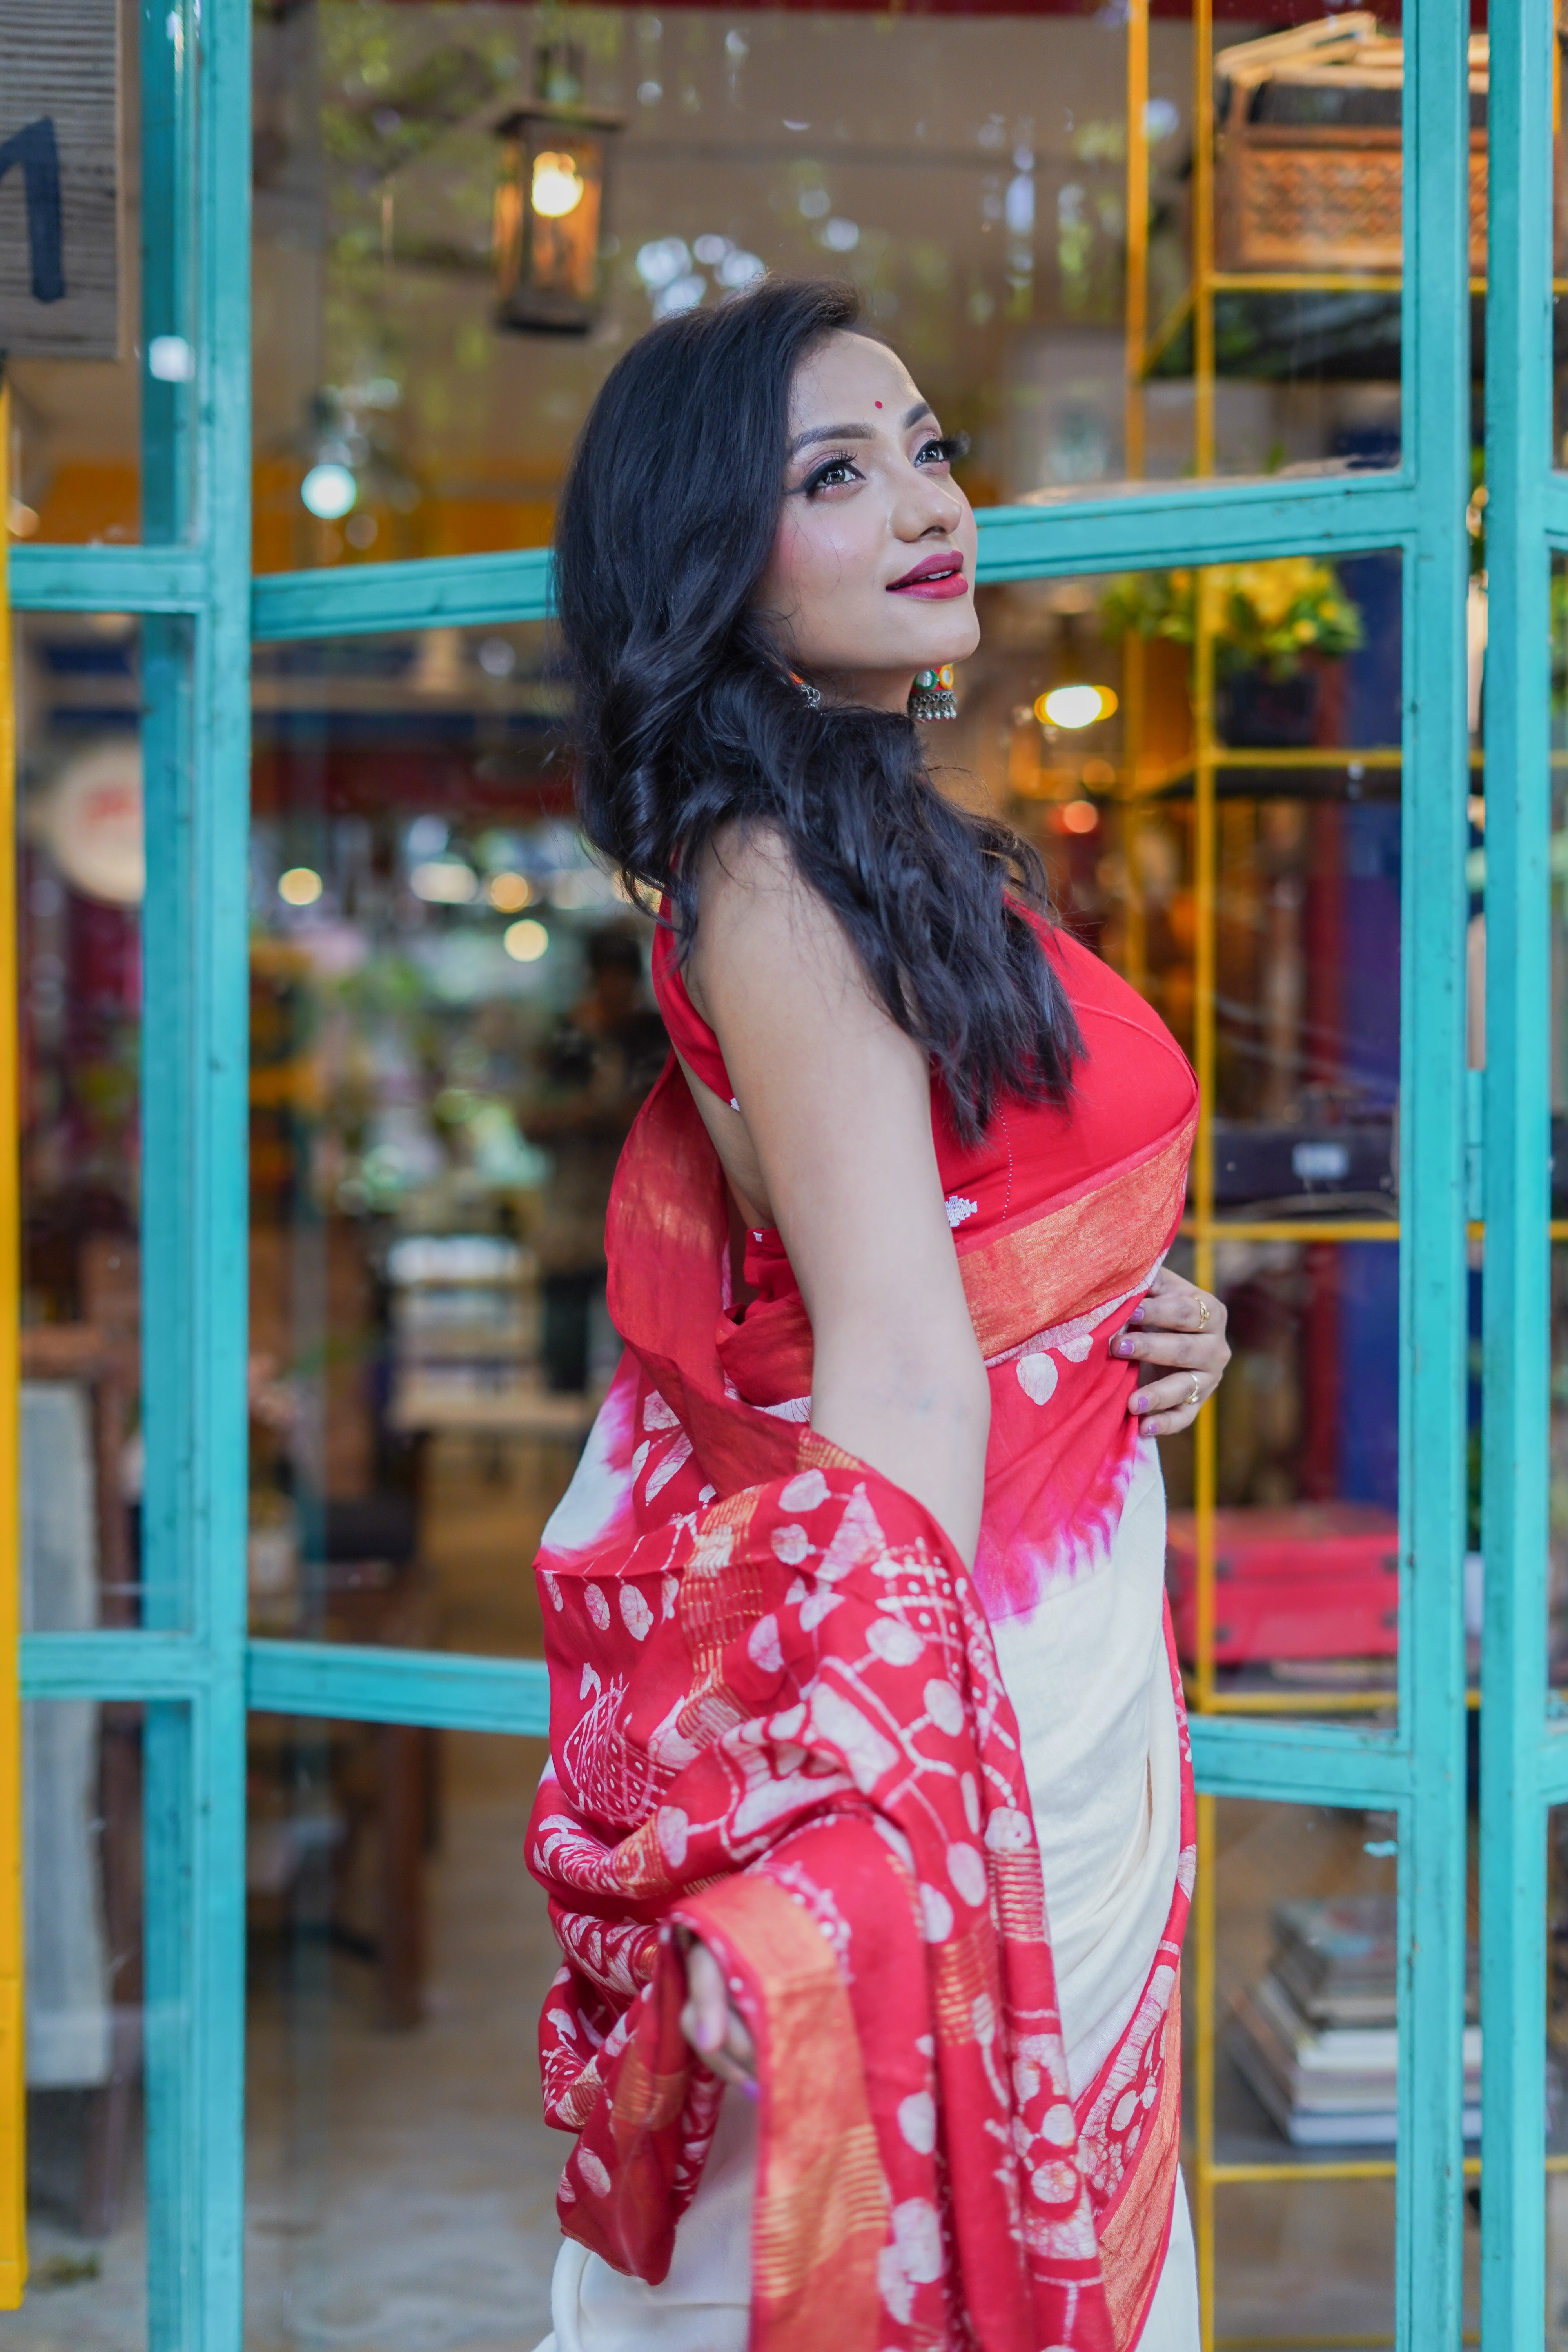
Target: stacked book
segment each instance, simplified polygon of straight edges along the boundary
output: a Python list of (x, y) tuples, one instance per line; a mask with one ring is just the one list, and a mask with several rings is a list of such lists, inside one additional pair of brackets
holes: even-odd
[[(1227, 2032), (1227, 2048), (1235, 2064), (1279, 2128), (1298, 2147), (1394, 2145), (1397, 2137), (1396, 1910), (1394, 1895), (1363, 1895), (1338, 1898), (1282, 1901), (1273, 1914), (1274, 1948), (1269, 1969), (1258, 1984), (1237, 1998)], [(1479, 2136), (1480, 2026), (1469, 2022), (1464, 2031), (1465, 2136)]]

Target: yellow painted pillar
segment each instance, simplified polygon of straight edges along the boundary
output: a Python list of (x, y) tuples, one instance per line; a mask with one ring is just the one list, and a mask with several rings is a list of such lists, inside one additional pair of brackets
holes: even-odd
[(1143, 383), (1148, 328), (1149, 164), (1147, 115), (1149, 98), (1149, 0), (1130, 0), (1127, 31), (1125, 341), (1125, 473), (1128, 478), (1142, 478), (1145, 459), (1145, 410)]
[(20, 1277), (17, 1131), (18, 1102), (15, 838), (15, 703), (7, 573), (9, 504), (9, 393), (0, 384), (0, 2310), (19, 2306), (26, 2276), (21, 1770), (21, 1719), (18, 1649), (20, 1588), (19, 1439), (18, 1419)]

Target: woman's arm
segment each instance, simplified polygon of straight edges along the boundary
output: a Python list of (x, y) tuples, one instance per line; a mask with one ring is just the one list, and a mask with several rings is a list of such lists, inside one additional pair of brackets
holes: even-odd
[(710, 855), (700, 879), (699, 926), (688, 977), (694, 1001), (717, 1034), (740, 1108), (732, 1147), (749, 1198), (758, 1176), (798, 1280), (814, 1333), (813, 1427), (923, 1502), (968, 1564), (979, 1535), (990, 1394), (954, 1253), (934, 1153), (928, 1061), (874, 1000), (847, 937), (826, 906), (801, 883), (773, 837), (756, 834), (727, 842)]
[[(777, 1224), (803, 1293), (814, 1337), (812, 1427), (919, 1498), (971, 1565), (979, 1532), (990, 1391), (958, 1269), (934, 1153), (928, 1063), (873, 1000), (847, 938), (825, 904), (801, 884), (773, 840), (754, 835), (710, 853), (701, 875), (698, 934), (686, 979), (695, 1005), (716, 1031), (739, 1107), (739, 1115), (688, 1072), (694, 1097), (746, 1213)], [(724, 2080), (752, 2086), (755, 2052), (712, 1954), (690, 1938), (683, 2030), (691, 2045)]]

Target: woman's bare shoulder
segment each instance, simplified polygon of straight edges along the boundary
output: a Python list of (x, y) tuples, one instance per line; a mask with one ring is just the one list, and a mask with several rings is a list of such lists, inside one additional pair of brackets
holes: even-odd
[(835, 1016), (865, 1034), (884, 1027), (891, 1039), (900, 1036), (868, 984), (861, 963), (842, 925), (820, 895), (799, 874), (784, 835), (772, 825), (731, 824), (718, 833), (704, 853), (699, 873), (698, 925), (686, 978), (697, 1011), (720, 1033), (735, 1022), (771, 1029), (786, 1021), (793, 1029)]

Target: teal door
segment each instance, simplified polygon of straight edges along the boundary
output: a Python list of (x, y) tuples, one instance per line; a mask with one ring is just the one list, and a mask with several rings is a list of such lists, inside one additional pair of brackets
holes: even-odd
[[(1461, 2343), (1468, 2186), (1483, 2341), (1501, 2351), (1560, 2339), (1549, 2293), (1549, 1864), (1568, 1751), (1549, 1671), (1553, 1449), (1556, 796), (1568, 493), (1555, 467), (1552, 247), (1556, 32), (1545, 0), (1494, 0), (1487, 61), (1451, 6), (1412, 6), (1402, 51), (1353, 86), (1394, 93), (1352, 148), (1385, 160), (1366, 238), (1347, 262), (1300, 206), (1288, 254), (1247, 213), (1242, 167), (1272, 170), (1258, 93), (1202, 5), (1176, 29), (1140, 0), (1111, 22), (560, 12), (577, 26), (592, 96), (616, 72), (628, 220), (660, 107), (735, 108), (799, 244), (763, 257), (869, 273), (872, 310), (921, 372), (919, 292), (952, 304), (953, 345), (1030, 316), (1032, 271), (1055, 270), (1064, 316), (1110, 319), (1079, 398), (1058, 344), (1006, 345), (1010, 455), (986, 461), (980, 575), (996, 617), (992, 756), (1107, 951), (1148, 987), (1194, 1053), (1210, 1105), (1184, 1246), (1253, 1318), (1249, 1370), (1190, 1457), (1166, 1465), (1181, 1522), (1204, 1873), (1188, 1959), (1190, 2181), (1210, 2341)], [(136, 643), (132, 715), (144, 778), (136, 1330), (140, 1562), (121, 1606), (36, 1617), (22, 1648), (30, 1722), (88, 1706), (139, 1727), (147, 2340), (156, 2352), (238, 2352), (245, 2318), (247, 1790), (253, 1916), (265, 1742), (279, 1721), (537, 1739), (548, 1727), (543, 1666), (358, 1598), (306, 1637), (268, 1605), (255, 1435), (272, 1375), (246, 1334), (258, 1278), (256, 976), (306, 953), (279, 911), (337, 888), (319, 846), (340, 819), (371, 827), (391, 770), (332, 764), (382, 697), (460, 701), (450, 664), (475, 646), (495, 730), (464, 754), (473, 838), (504, 835), (509, 776), (560, 821), (523, 738), (557, 696), (543, 627), (549, 557), (527, 524), (382, 561), (428, 486), (385, 453), (366, 361), (354, 399), (252, 437), (252, 394), (307, 311), (374, 308), (403, 270), (450, 268), (440, 220), (415, 253), (397, 173), (465, 135), (517, 68), (519, 47), (573, 29), (529, 12), (351, 8), (328, 0), (321, 45), (286, 47), (316, 11), (144, 0), (126, 58), (138, 93), (140, 531), (18, 536), (10, 555), (21, 640)], [(1352, 1898), (1388, 1927), (1387, 2114), (1361, 2141), (1237, 2107), (1230, 1952), (1256, 1977), (1280, 1905)], [(1013, 54), (987, 41), (1078, 43), (1027, 54), (1045, 89), (1053, 61), (1092, 51), (1120, 131), (1062, 133), (1066, 161), (1046, 190), (1047, 142), (982, 107), (963, 135), (994, 263), (964, 278), (943, 240), (947, 152), (921, 161), (950, 64), (954, 88)], [(1396, 1559), (1374, 1625), (1258, 1641), (1240, 1631), (1234, 1557), (1278, 1507), (1342, 1513), (1332, 1526)], [(1246, 387), (1306, 374), (1312, 335), (1393, 350), (1305, 455), (1247, 424)], [(641, 316), (744, 284), (752, 247), (655, 214), (617, 267)], [(503, 950), (520, 971), (593, 885), (558, 887), (541, 915), (497, 851), (429, 837), (424, 904), (487, 903), (520, 934)], [(812, 128), (795, 58), (833, 32), (911, 119), (885, 155), (870, 131)], [(331, 1387), (333, 1211), (302, 1199), (274, 1265), (297, 1334), (313, 1316), (320, 1400)], [(1386, 2241), (1385, 2334), (1316, 2308), (1304, 2336), (1292, 2315), (1360, 2210)], [(290, 245), (289, 107), (348, 91), (310, 169), (339, 173), (338, 243)], [(898, 169), (936, 221), (889, 308), (868, 257), (872, 174)], [(1075, 751), (1074, 715), (1033, 717), (1075, 659), (1120, 646), (1113, 759)], [(609, 346), (523, 343), (542, 416), (577, 415)], [(325, 679), (314, 815), (277, 778), (314, 759), (290, 680)], [(1276, 1307), (1295, 1338), (1293, 1435), (1268, 1439)], [(1237, 906), (1250, 890), (1283, 960), (1239, 982)], [(343, 1214), (369, 1214), (392, 1160), (331, 1163)], [(1482, 714), (1470, 709), (1481, 522), (1489, 635)], [(32, 1341), (35, 1385), (110, 1379)], [(488, 297), (446, 334), (484, 375)], [(24, 457), (51, 383), (16, 373)], [(444, 203), (486, 170), (482, 141), (453, 160)], [(720, 165), (693, 132), (673, 158), (697, 184)], [(1119, 240), (1110, 293), (1096, 289), (1095, 222)], [(1289, 678), (1326, 680), (1303, 732)], [(1327, 605), (1355, 606), (1352, 671)], [(1285, 2211), (1299, 2242), (1253, 2259)], [(1257, 634), (1288, 625), (1321, 661)]]

